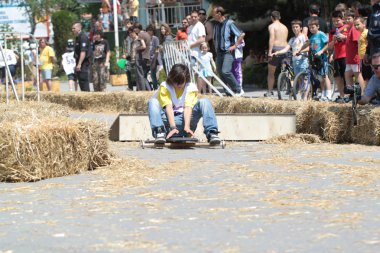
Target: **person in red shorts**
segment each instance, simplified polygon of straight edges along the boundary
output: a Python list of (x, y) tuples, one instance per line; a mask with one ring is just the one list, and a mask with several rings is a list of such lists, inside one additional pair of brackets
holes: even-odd
[(349, 30), (349, 26), (344, 23), (343, 16), (343, 12), (339, 11), (334, 11), (332, 14), (332, 21), (335, 28), (329, 34), (329, 48), (333, 48), (334, 54), (334, 68), (335, 72), (334, 74), (334, 78), (337, 84), (339, 93), (339, 98), (338, 96), (337, 101), (341, 101), (344, 96), (344, 76), (346, 65), (345, 61), (346, 55), (346, 40)]
[(365, 84), (362, 75), (360, 71), (360, 59), (358, 51), (358, 42), (360, 37), (360, 33), (354, 26), (354, 21), (355, 13), (351, 11), (348, 11), (345, 16), (346, 24), (350, 26), (350, 29), (346, 41), (346, 65), (345, 76), (346, 84), (347, 88), (352, 87), (353, 83), (353, 76), (355, 76), (357, 81), (358, 81), (361, 88), (364, 92)]

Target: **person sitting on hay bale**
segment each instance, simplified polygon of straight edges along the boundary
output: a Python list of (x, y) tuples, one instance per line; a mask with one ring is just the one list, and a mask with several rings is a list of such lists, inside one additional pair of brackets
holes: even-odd
[(371, 102), (375, 103), (379, 103), (372, 100), (376, 99), (376, 95), (379, 96), (380, 94), (380, 53), (376, 53), (372, 56), (371, 65), (374, 74), (372, 77), (369, 81), (365, 90), (364, 94), (358, 102), (358, 103), (363, 105)]
[(170, 138), (174, 136), (180, 136), (193, 137), (198, 123), (201, 117), (203, 117), (203, 125), (206, 136), (210, 145), (218, 145), (221, 141), (218, 135), (218, 126), (214, 110), (210, 101), (206, 98), (198, 99), (198, 90), (196, 85), (190, 82), (190, 73), (188, 67), (183, 64), (175, 64), (170, 71), (166, 81), (162, 82), (158, 90), (148, 103), (148, 113), (153, 136), (156, 144), (165, 144), (166, 138)]

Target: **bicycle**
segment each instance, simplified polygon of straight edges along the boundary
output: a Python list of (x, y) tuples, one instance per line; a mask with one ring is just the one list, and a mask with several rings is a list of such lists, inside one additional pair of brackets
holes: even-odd
[(293, 68), (287, 58), (286, 58), (282, 61), (281, 70), (281, 71), (278, 77), (277, 82), (278, 99), (281, 100), (287, 96), (290, 101), (294, 96), (293, 95), (293, 86), (292, 82), (293, 82), (295, 76)]
[[(312, 100), (310, 99), (320, 100), (317, 92), (320, 87), (320, 83), (319, 76), (318, 72), (322, 67), (323, 62), (313, 54), (309, 52), (308, 57), (309, 61), (309, 65), (308, 69), (304, 71), (299, 73), (294, 79), (293, 95), (295, 100)], [(334, 69), (329, 63), (328, 67), (328, 71), (327, 75), (330, 80), (332, 89), (331, 99), (335, 91), (336, 85), (335, 80), (333, 77)]]

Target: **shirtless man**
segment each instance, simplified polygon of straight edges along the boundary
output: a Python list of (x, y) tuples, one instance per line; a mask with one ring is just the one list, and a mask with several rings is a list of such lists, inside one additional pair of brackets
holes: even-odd
[(277, 66), (280, 66), (282, 61), (286, 55), (273, 55), (274, 52), (281, 50), (287, 46), (288, 32), (287, 27), (280, 22), (281, 17), (279, 11), (273, 11), (271, 14), (272, 24), (268, 26), (269, 34), (269, 44), (268, 55), (269, 59), (268, 64), (268, 74), (267, 78), (268, 84), (268, 92), (263, 96), (269, 97), (273, 97), (274, 75)]

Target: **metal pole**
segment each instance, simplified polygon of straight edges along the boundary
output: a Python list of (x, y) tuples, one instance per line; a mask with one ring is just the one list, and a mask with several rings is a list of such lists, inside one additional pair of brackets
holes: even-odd
[(36, 45), (36, 57), (35, 61), (36, 67), (36, 78), (37, 94), (37, 101), (40, 101), (40, 87), (39, 70), (39, 50), (38, 46), (39, 44), (35, 38), (33, 36), (33, 39)]
[(21, 33), (20, 34), (20, 45), (21, 51), (20, 49), (21, 53), (21, 74), (22, 88), (21, 86), (22, 92), (22, 101), (24, 101), (25, 97), (25, 85), (24, 80), (25, 82), (24, 77), (24, 54), (23, 45), (23, 41)]
[(116, 58), (118, 61), (119, 57), (119, 34), (118, 21), (117, 4), (117, 0), (113, 0), (113, 5), (114, 23), (114, 27), (115, 45)]

